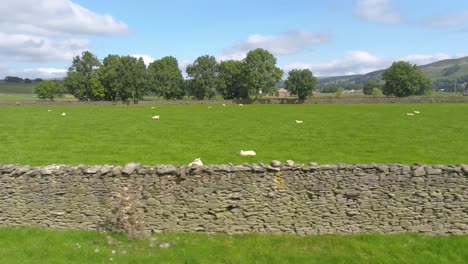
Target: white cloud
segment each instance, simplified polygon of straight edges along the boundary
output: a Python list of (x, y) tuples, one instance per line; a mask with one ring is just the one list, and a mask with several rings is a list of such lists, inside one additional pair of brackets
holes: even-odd
[(18, 32), (37, 35), (48, 35), (69, 34), (92, 35), (120, 34), (129, 32), (128, 26), (125, 23), (117, 21), (111, 16), (106, 14), (98, 14), (68, 0), (3, 0), (2, 3), (3, 8), (0, 9), (0, 30), (4, 32)]
[(123, 34), (129, 32), (128, 25), (115, 20), (112, 16), (105, 14), (97, 14), (69, 0), (3, 0), (1, 5), (5, 8), (0, 8), (0, 51), (0, 61), (27, 61), (32, 62), (55, 61), (66, 61), (90, 48), (89, 40), (84, 36), (93, 35)]
[(392, 0), (357, 0), (354, 6), (353, 11), (354, 15), (365, 21), (381, 23), (388, 24), (397, 24), (403, 22), (403, 19), (397, 8), (395, 6)]
[(62, 78), (66, 75), (67, 69), (61, 68), (44, 68), (22, 69), (21, 70), (15, 69), (10, 69), (6, 67), (0, 67), (0, 78), (3, 78), (2, 79), (6, 76), (16, 76), (21, 78), (25, 78), (36, 79), (34, 78), (51, 79)]
[(7, 60), (41, 62), (63, 60), (70, 60), (76, 55), (89, 48), (89, 41), (85, 39), (73, 39), (51, 38), (30, 35), (18, 34), (13, 34), (11, 35), (0, 32), (0, 39), (3, 39), (0, 43), (0, 59)]
[(298, 53), (310, 46), (320, 44), (326, 42), (330, 39), (330, 34), (321, 32), (299, 31), (290, 31), (276, 35), (261, 35), (259, 34), (251, 35), (243, 42), (237, 44), (225, 50), (218, 58), (218, 60), (226, 60), (230, 59), (239, 60), (243, 59), (249, 51), (258, 48), (266, 49), (275, 55), (289, 55)]
[(142, 54), (134, 54), (129, 56), (137, 58), (140, 58), (141, 57), (146, 65), (147, 66), (154, 61), (156, 60), (152, 57), (148, 55)]
[(468, 24), (468, 12), (464, 12), (464, 13), (455, 14), (451, 14), (434, 16), (429, 17), (424, 20), (424, 24), (428, 26), (439, 27), (446, 27), (463, 26), (467, 26)]
[(344, 57), (326, 62), (317, 64), (305, 63), (295, 63), (286, 65), (282, 68), (286, 73), (293, 69), (309, 69), (315, 74), (313, 75), (322, 77), (331, 76), (363, 74), (387, 68), (395, 61), (407, 61), (413, 64), (422, 65), (434, 62), (440, 60), (458, 58), (463, 56), (463, 54), (452, 54), (452, 55), (443, 53), (429, 54), (413, 54), (401, 57), (390, 58), (374, 55), (366, 51), (349, 51)]

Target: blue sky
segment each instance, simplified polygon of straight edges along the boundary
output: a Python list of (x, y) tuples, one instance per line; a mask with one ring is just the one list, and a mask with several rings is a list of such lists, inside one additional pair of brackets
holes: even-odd
[(88, 49), (102, 59), (109, 54), (144, 56), (146, 62), (171, 55), (177, 58), (182, 69), (201, 55), (213, 55), (219, 60), (242, 59), (249, 50), (257, 48), (266, 48), (277, 57), (279, 66), (286, 72), (294, 68), (309, 68), (317, 76), (325, 76), (364, 73), (388, 67), (393, 61), (403, 60), (418, 64), (424, 64), (442, 59), (456, 58), (468, 55), (468, 0), (411, 0), (351, 0), (307, 1), (303, 0), (251, 1), (240, 0), (234, 1), (199, 1), (177, 0), (168, 1), (56, 0), (3, 0), (0, 12), (0, 78), (9, 75), (34, 78), (50, 78), (63, 76), (73, 57)]

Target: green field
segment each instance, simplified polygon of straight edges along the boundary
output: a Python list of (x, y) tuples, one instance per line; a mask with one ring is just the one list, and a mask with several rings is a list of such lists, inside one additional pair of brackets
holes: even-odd
[[(409, 234), (399, 235), (355, 235), (351, 236), (335, 235), (322, 236), (266, 235), (237, 235), (233, 236), (222, 234), (215, 235), (201, 234), (161, 234), (144, 240), (130, 241), (120, 236), (100, 234), (96, 232), (80, 231), (50, 231), (28, 228), (0, 228), (0, 263), (16, 264), (41, 263), (153, 263), (287, 263), (348, 263), (370, 263), (391, 264), (410, 263), (415, 264), (468, 263), (468, 236), (433, 236)], [(168, 242), (169, 248), (160, 248)]]
[[(151, 165), (160, 164), (187, 164), (200, 156), (205, 164), (269, 162), (274, 159), (283, 161), (291, 159), (297, 162), (342, 163), (400, 163), (453, 164), (468, 163), (468, 104), (389, 104), (368, 105), (246, 105), (242, 107), (237, 105), (179, 105), (156, 106), (153, 110), (148, 106), (22, 106), (0, 107), (0, 164), (14, 163), (34, 165), (57, 164), (123, 164), (134, 162)], [(242, 157), (236, 154), (240, 149), (257, 151), (256, 157)], [(415, 110), (422, 112), (411, 117), (406, 114)], [(161, 115), (161, 120), (157, 121), (150, 119), (154, 115)], [(295, 119), (304, 120), (304, 124), (296, 124)], [(67, 116), (60, 116), (63, 111)]]

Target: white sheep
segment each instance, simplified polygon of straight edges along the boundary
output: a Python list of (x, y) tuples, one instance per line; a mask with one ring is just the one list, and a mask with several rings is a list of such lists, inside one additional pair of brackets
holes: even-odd
[(48, 112), (49, 112), (53, 111), (49, 109)]
[(158, 115), (156, 115), (151, 118), (154, 120), (160, 120), (160, 116)]
[(414, 113), (419, 114), (421, 112), (417, 111), (413, 111)]
[(245, 106), (243, 104), (239, 104), (239, 106)]
[(62, 111), (61, 116), (65, 116), (66, 114), (67, 113), (63, 112)]
[(151, 106), (151, 109), (155, 109), (154, 105), (152, 108)]
[(222, 104), (222, 106), (226, 106), (226, 104)]
[(248, 150), (246, 151), (240, 150), (238, 153), (239, 155), (244, 156), (255, 156), (256, 154), (256, 152), (252, 150)]
[(294, 121), (298, 124), (302, 124), (304, 122), (301, 120), (296, 120)]
[(414, 116), (414, 114), (412, 113), (407, 113), (408, 116)]
[(202, 166), (203, 164), (201, 160), (201, 158), (196, 158), (193, 162), (189, 163), (189, 166), (195, 166), (193, 165), (198, 166)]

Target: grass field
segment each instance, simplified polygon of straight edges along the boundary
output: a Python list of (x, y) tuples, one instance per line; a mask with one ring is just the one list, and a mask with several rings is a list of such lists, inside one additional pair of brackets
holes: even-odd
[[(274, 159), (283, 161), (291, 159), (297, 162), (342, 163), (402, 163), (453, 164), (468, 163), (468, 104), (381, 104), (377, 105), (246, 105), (242, 107), (237, 105), (180, 105), (171, 105), (151, 107), (103, 106), (22, 106), (0, 107), (0, 163), (15, 163), (35, 165), (55, 164), (123, 164), (134, 162), (151, 165), (158, 164), (186, 164), (200, 156), (205, 164), (269, 162)], [(256, 157), (242, 157), (236, 154), (240, 149), (257, 151)], [(406, 114), (415, 110), (422, 112), (411, 117)], [(150, 119), (155, 114), (162, 116), (160, 121)], [(304, 124), (296, 124), (295, 119), (304, 120)], [(63, 111), (67, 116), (60, 116)]]
[[(227, 235), (189, 234), (161, 234), (145, 240), (131, 241), (116, 235), (108, 236), (95, 232), (79, 231), (48, 231), (31, 228), (0, 228), (0, 263), (16, 264), (41, 263), (135, 263), (283, 263), (345, 263), (349, 264), (362, 263), (398, 264), (403, 263), (421, 264), (468, 263), (468, 236), (431, 236), (410, 234), (398, 235), (364, 235), (342, 236), (336, 235), (303, 237), (290, 235), (241, 235), (231, 236)], [(163, 249), (161, 245), (169, 245)]]

